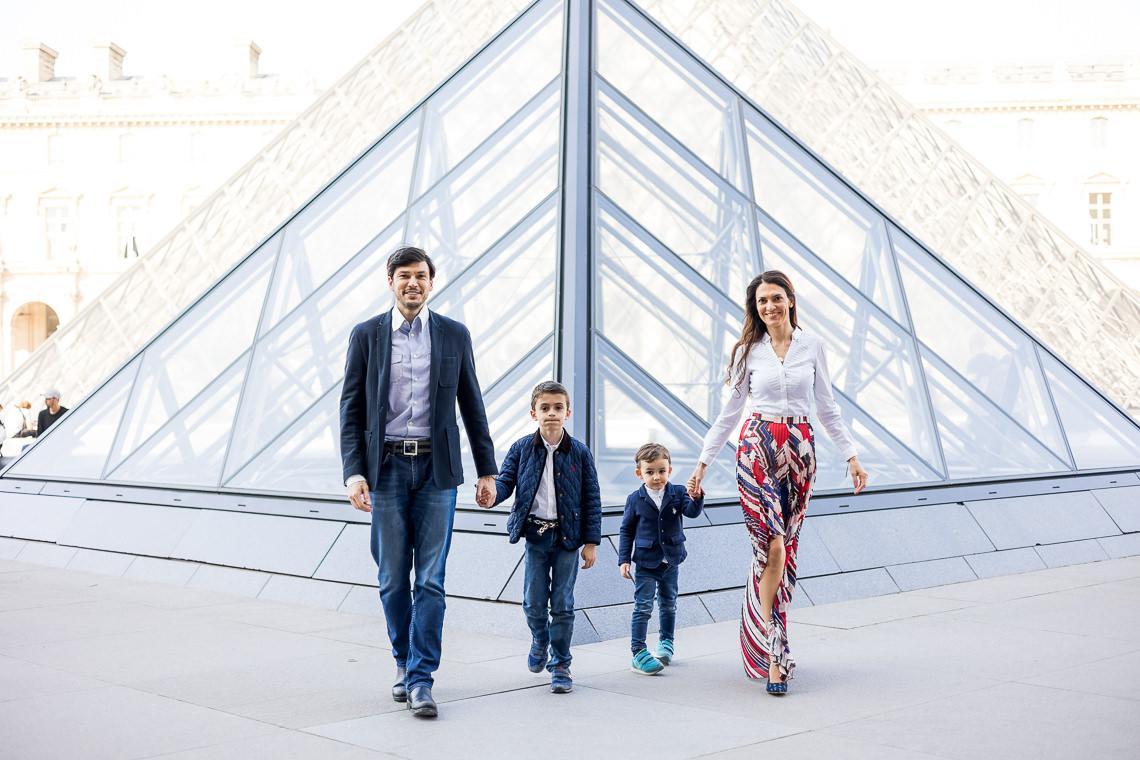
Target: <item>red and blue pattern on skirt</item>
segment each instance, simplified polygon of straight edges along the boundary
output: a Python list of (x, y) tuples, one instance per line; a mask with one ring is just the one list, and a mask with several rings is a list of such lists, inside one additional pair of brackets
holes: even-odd
[[(737, 456), (737, 482), (745, 524), (754, 552), (743, 606), (740, 635), (744, 668), (749, 678), (767, 679), (770, 663), (774, 660), (788, 680), (796, 667), (788, 645), (787, 613), (795, 586), (798, 539), (812, 489), (816, 468), (814, 437), (809, 423), (789, 424), (761, 420), (759, 414), (752, 414), (742, 426)], [(768, 563), (769, 546), (773, 537), (782, 537), (786, 548), (785, 564), (772, 606), (771, 621), (764, 621), (761, 608), (760, 579)]]

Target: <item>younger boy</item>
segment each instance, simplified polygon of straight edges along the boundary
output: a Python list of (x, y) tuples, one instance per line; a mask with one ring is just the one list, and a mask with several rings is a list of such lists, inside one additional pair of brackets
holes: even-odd
[[(703, 507), (703, 494), (692, 500), (684, 487), (667, 482), (671, 473), (671, 456), (666, 446), (649, 442), (635, 452), (636, 474), (645, 484), (627, 497), (620, 533), (619, 563), (622, 576), (631, 580), (630, 562), (636, 563), (634, 603), (631, 626), (632, 671), (655, 676), (673, 659), (679, 566), (687, 556), (682, 518), (699, 516)], [(658, 602), (660, 634), (655, 656), (648, 651), (645, 641), (655, 595)]]
[(563, 430), (570, 413), (568, 389), (556, 382), (548, 381), (535, 386), (531, 399), (531, 417), (539, 423), (537, 431), (516, 441), (509, 450), (496, 481), (497, 493), (493, 502), (479, 504), (487, 508), (504, 501), (514, 490), (516, 499), (508, 520), (509, 541), (515, 543), (526, 536), (523, 607), (533, 640), (528, 657), (528, 669), (539, 674), (545, 665), (551, 673), (551, 692), (566, 693), (572, 690), (570, 645), (574, 620), (574, 587), (578, 570), (576, 550), (581, 549), (582, 569), (591, 568), (596, 560), (596, 547), (601, 539), (601, 508), (599, 482), (590, 449)]

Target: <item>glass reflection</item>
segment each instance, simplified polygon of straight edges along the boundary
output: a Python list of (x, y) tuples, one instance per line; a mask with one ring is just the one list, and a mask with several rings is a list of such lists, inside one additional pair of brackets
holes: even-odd
[(1093, 469), (1115, 467), (1135, 467), (1140, 465), (1140, 429), (1132, 419), (1123, 415), (1056, 359), (1043, 350), (1039, 351), (1047, 378), (1062, 421), (1066, 436), (1079, 469)]
[(597, 69), (601, 76), (636, 104), (640, 109), (699, 156), (702, 161), (739, 189), (745, 190), (740, 131), (734, 95), (685, 52), (654, 29), (623, 3), (601, 2), (597, 16)]
[(1048, 396), (1032, 342), (995, 309), (938, 264), (932, 257), (903, 235), (892, 232), (916, 334), (921, 342), (1043, 443), (1057, 456), (1067, 461), (1068, 455)]
[(758, 258), (755, 253), (746, 199), (710, 173), (704, 173), (685, 156), (648, 130), (625, 108), (617, 95), (602, 88), (598, 95), (598, 187), (642, 227), (724, 293), (733, 302), (741, 300), (747, 283), (758, 270)]

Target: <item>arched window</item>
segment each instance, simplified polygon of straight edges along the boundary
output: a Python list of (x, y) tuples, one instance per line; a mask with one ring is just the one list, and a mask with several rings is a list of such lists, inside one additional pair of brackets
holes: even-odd
[(42, 302), (30, 302), (18, 307), (12, 319), (11, 330), (13, 358), (13, 367), (17, 366), (59, 327), (59, 318), (54, 309)]

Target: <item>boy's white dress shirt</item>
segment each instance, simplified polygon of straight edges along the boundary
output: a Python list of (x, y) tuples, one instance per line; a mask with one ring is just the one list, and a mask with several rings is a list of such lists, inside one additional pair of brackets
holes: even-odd
[[(547, 454), (543, 474), (533, 501), (530, 514), (539, 519), (551, 521), (558, 519), (556, 496), (556, 489), (554, 483), (553, 461), (554, 453), (562, 441), (561, 437), (558, 443), (552, 445), (539, 435), (546, 449)], [(566, 435), (563, 429), (562, 436)]]

